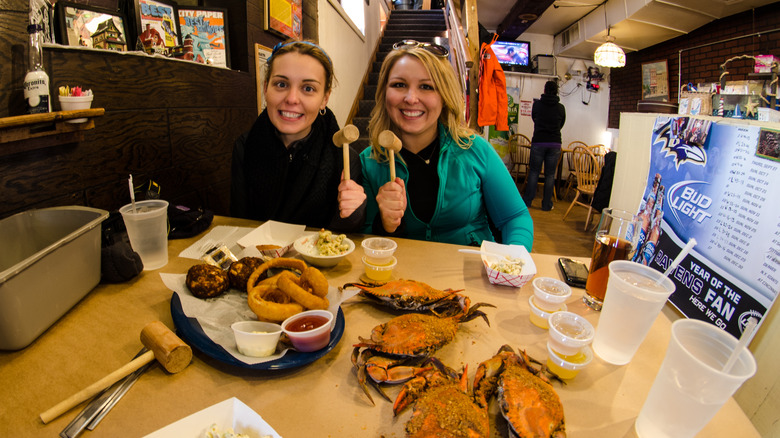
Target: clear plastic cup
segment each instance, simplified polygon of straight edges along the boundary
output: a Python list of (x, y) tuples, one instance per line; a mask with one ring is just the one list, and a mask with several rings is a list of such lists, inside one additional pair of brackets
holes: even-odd
[(565, 283), (556, 279), (548, 277), (540, 277), (533, 280), (532, 284), (534, 289), (535, 303), (540, 309), (550, 312), (559, 309), (564, 302), (572, 296), (572, 289)]
[(145, 270), (152, 270), (161, 268), (167, 264), (168, 260), (167, 217), (168, 202), (163, 200), (144, 200), (135, 203), (135, 212), (131, 203), (120, 208), (120, 212), (123, 218), (132, 249), (139, 254)]
[(288, 337), (293, 346), (297, 351), (304, 352), (312, 352), (326, 347), (330, 341), (331, 323), (335, 317), (330, 311), (324, 310), (308, 310), (295, 315), (288, 318), (281, 324), (282, 330)]
[[(615, 365), (625, 365), (630, 361), (646, 336), (668, 298), (675, 289), (674, 283), (662, 273), (651, 268), (631, 261), (614, 261), (608, 265), (609, 275), (606, 294), (593, 343), (593, 350), (602, 360)], [(663, 280), (659, 284), (654, 284), (659, 278)]]
[(538, 327), (544, 329), (548, 329), (548, 317), (556, 311), (566, 311), (567, 307), (565, 303), (563, 303), (556, 309), (552, 312), (546, 311), (538, 307), (535, 302), (535, 296), (531, 295), (528, 300), (530, 309), (529, 318), (532, 323)]
[(382, 237), (373, 237), (362, 240), (362, 246), (367, 263), (379, 266), (391, 263), (394, 253), (397, 248), (397, 243), (390, 239)]
[(743, 347), (733, 367), (728, 372), (722, 369), (739, 341), (733, 336), (711, 324), (699, 320), (682, 319), (673, 322), (671, 339), (663, 362), (635, 424), (635, 429), (640, 438), (694, 437), (712, 418), (741, 385), (756, 373), (756, 362), (750, 351)]
[(554, 350), (564, 356), (570, 356), (576, 354), (591, 343), (594, 337), (595, 330), (591, 323), (581, 316), (572, 312), (562, 311), (554, 313), (548, 317), (549, 335), (549, 342)]
[(364, 256), (362, 259), (364, 266), (366, 276), (371, 280), (379, 282), (386, 282), (390, 280), (392, 276), (392, 272), (398, 261), (392, 255), (387, 263), (380, 265), (375, 264), (370, 262), (368, 257)]

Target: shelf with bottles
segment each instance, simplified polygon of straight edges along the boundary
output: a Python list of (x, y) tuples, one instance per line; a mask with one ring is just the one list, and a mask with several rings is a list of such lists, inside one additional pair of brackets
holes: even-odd
[(14, 153), (81, 141), (84, 132), (95, 128), (94, 118), (104, 115), (105, 108), (92, 108), (83, 110), (61, 111), (23, 115), (0, 118), (0, 157)]

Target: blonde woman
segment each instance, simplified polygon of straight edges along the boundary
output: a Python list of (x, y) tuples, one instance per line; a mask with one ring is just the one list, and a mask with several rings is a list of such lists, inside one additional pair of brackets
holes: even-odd
[[(360, 154), (363, 171), (363, 185), (368, 199), (364, 232), (375, 234), (468, 245), (480, 245), (483, 240), (497, 240), (491, 231), (490, 221), (500, 233), (502, 243), (524, 245), (530, 252), (533, 241), (533, 226), (531, 217), (505, 165), (490, 144), (467, 127), (464, 118), (464, 102), (454, 72), (447, 59), (448, 51), (442, 46), (406, 40), (396, 44), (383, 62), (369, 128), (372, 145)], [(387, 151), (378, 145), (379, 133), (389, 129), (399, 137), (403, 145), (396, 167), (397, 178), (391, 182)]]

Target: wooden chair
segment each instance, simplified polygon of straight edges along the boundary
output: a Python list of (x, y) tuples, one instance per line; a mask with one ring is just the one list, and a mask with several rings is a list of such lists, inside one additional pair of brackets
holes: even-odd
[(576, 175), (574, 170), (573, 155), (573, 151), (577, 146), (588, 147), (587, 144), (581, 141), (573, 141), (567, 145), (569, 146), (562, 148), (561, 160), (565, 160), (569, 172), (566, 183), (566, 187), (564, 196), (568, 197), (570, 190), (577, 184)]
[(528, 168), (530, 157), (530, 139), (526, 136), (522, 134), (513, 134), (510, 138), (509, 142), (511, 166), (510, 173), (514, 178), (516, 184), (517, 184), (518, 176), (522, 175), (525, 182), (528, 172)]
[(605, 157), (607, 151), (603, 144), (598, 144), (596, 145), (588, 146), (589, 150), (593, 152), (594, 156), (599, 164), (600, 169), (604, 165)]
[[(576, 146), (572, 153), (572, 159), (575, 173), (577, 178), (576, 195), (563, 217), (564, 221), (574, 206), (578, 205), (588, 209), (588, 213), (585, 224), (585, 230), (589, 229), (588, 228), (593, 210), (590, 205), (590, 201), (594, 195), (601, 171), (601, 167), (593, 153), (588, 147)], [(589, 198), (586, 203), (584, 197)], [(583, 198), (582, 202), (580, 199), (581, 195)]]

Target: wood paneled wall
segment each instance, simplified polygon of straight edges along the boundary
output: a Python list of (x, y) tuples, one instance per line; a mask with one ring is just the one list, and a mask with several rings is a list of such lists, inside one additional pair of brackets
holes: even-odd
[[(257, 114), (253, 50), (255, 41), (271, 47), (283, 38), (264, 31), (262, 1), (226, 0), (217, 3), (228, 10), (232, 69), (215, 68), (182, 61), (150, 57), (144, 55), (48, 46), (44, 48), (44, 64), (51, 81), (52, 93), (61, 85), (80, 86), (91, 89), (95, 96), (92, 106), (106, 109), (105, 115), (96, 119), (96, 129), (86, 131), (84, 141), (9, 155), (0, 154), (0, 219), (27, 209), (61, 205), (83, 205), (113, 210), (129, 202), (127, 179), (131, 172), (137, 185), (151, 179), (160, 184), (163, 198), (173, 203), (208, 208), (221, 215), (229, 212), (230, 161), (233, 143), (238, 136), (249, 129)], [(22, 82), (26, 69), (28, 0), (0, 0), (0, 118), (24, 113)], [(308, 13), (304, 25), (305, 35), (316, 35), (316, 27)], [(59, 108), (55, 99), (54, 110)]]

